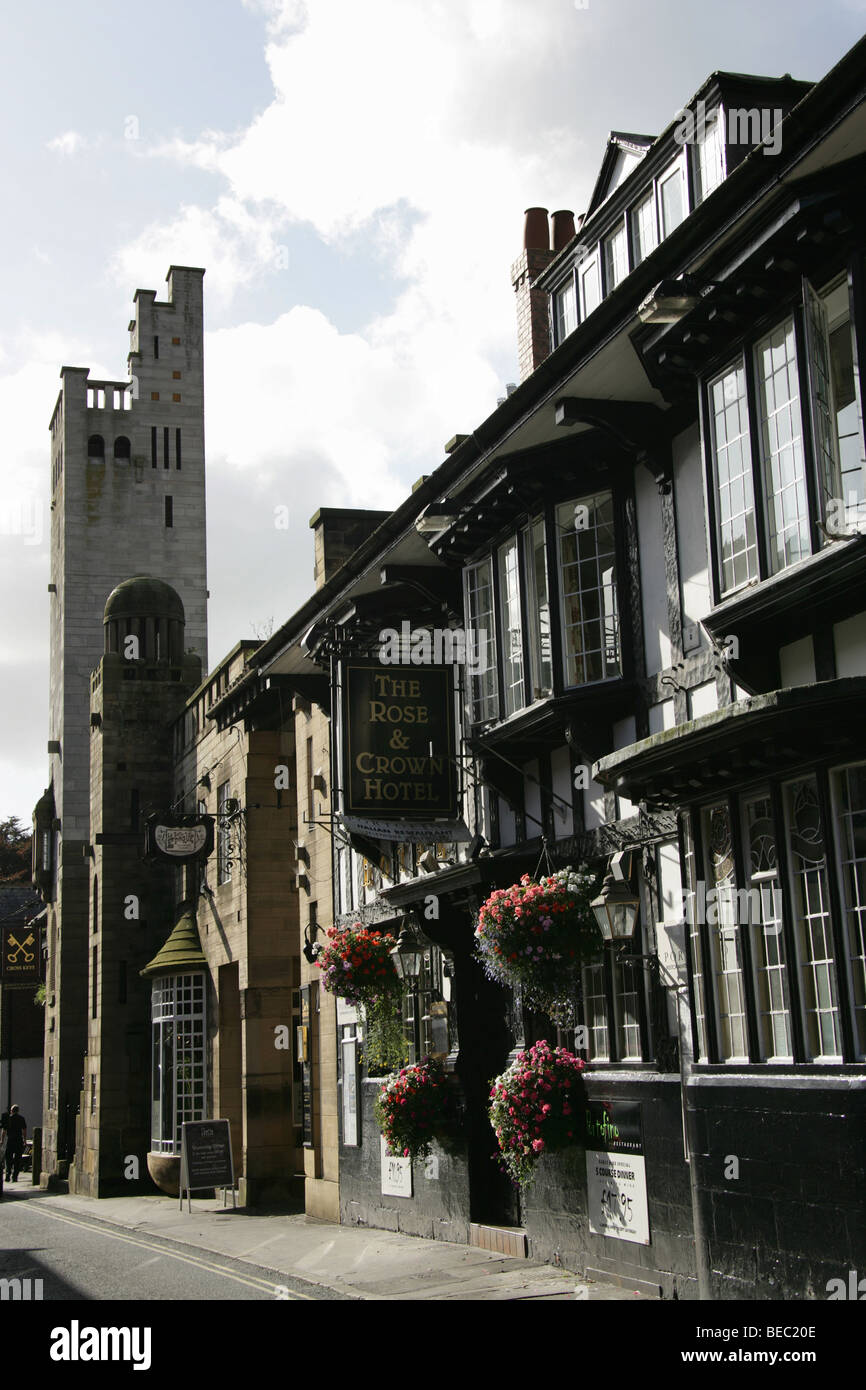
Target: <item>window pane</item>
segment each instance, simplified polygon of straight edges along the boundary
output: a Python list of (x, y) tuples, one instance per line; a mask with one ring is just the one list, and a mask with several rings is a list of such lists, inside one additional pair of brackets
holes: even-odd
[(806, 298), (813, 414), (822, 498), (822, 512), (832, 531), (854, 531), (862, 517), (862, 504), (866, 495), (864, 487), (864, 454), (861, 407), (853, 330), (851, 325), (847, 279), (843, 278), (820, 296), (807, 286)]
[(605, 279), (605, 287), (608, 294), (629, 274), (627, 240), (625, 227), (621, 226), (618, 230), (611, 234), (604, 243)]
[(591, 1061), (610, 1061), (609, 1036), (608, 1032), (603, 963), (585, 966), (581, 971), (583, 1000), (583, 1011), (589, 1039), (588, 1056)]
[(542, 698), (552, 693), (552, 672), (550, 618), (548, 590), (546, 545), (544, 521), (539, 518), (525, 533), (525, 571), (528, 583), (527, 603), (529, 623), (532, 699)]
[[(701, 1061), (709, 1060), (706, 1023), (705, 972), (699, 914), (692, 909), (686, 913), (690, 944), (695, 1018), (697, 1035), (694, 1043), (696, 1058)], [(686, 865), (686, 880), (690, 894), (689, 901), (694, 905), (698, 877), (691, 817), (686, 813), (683, 827)]]
[(751, 451), (744, 366), (740, 361), (710, 383), (709, 392), (711, 436), (717, 506), (717, 527), (721, 592), (726, 593), (756, 577), (759, 573), (751, 460)]
[(793, 319), (789, 319), (756, 346), (755, 355), (763, 463), (762, 472), (767, 500), (769, 563), (771, 572), (778, 572), (810, 554), (810, 542), (796, 355)]
[(631, 211), (634, 262), (635, 267), (654, 250), (657, 244), (656, 214), (654, 193), (652, 191), (645, 197)]
[(862, 1061), (866, 1055), (866, 765), (843, 769), (835, 775), (834, 782), (839, 838), (846, 950), (848, 963), (856, 1055)]
[(596, 308), (601, 301), (601, 291), (598, 253), (578, 267), (581, 299), (581, 314), (583, 319)]
[(699, 129), (696, 148), (695, 171), (696, 196), (698, 203), (706, 198), (725, 178), (723, 130), (718, 109), (706, 122), (703, 129)]
[(659, 181), (659, 190), (662, 236), (666, 238), (683, 220), (686, 212), (682, 166), (679, 164)]
[(506, 717), (525, 705), (523, 674), (523, 639), (521, 618), (518, 543), (514, 538), (499, 548), (499, 588), (500, 618), (503, 655), (504, 705)]
[(619, 628), (617, 605), (612, 494), (605, 492), (557, 507), (557, 524), (560, 540), (560, 564), (562, 596), (563, 647), (566, 685), (580, 685), (621, 675)]
[(575, 285), (572, 278), (568, 284), (554, 294), (554, 302), (555, 341), (557, 346), (577, 327), (577, 311)]
[(724, 1062), (748, 1060), (745, 994), (740, 934), (733, 905), (737, 902), (730, 812), (725, 804), (703, 811), (703, 831), (707, 893), (707, 923), (715, 986), (720, 1056)]
[(498, 717), (497, 666), (493, 613), (492, 571), (490, 561), (486, 560), (465, 571), (465, 584), (467, 648), (483, 656), (483, 670), (480, 663), (475, 669), (470, 669), (467, 682), (469, 717), (472, 722), (487, 721)]
[(740, 921), (746, 918), (751, 940), (757, 1010), (760, 1054), (763, 1061), (793, 1061), (793, 1050), (787, 963), (782, 928), (782, 905), (777, 862), (776, 831), (770, 799), (765, 795), (745, 799), (742, 810), (746, 865), (749, 876), (748, 896)]
[(790, 868), (800, 982), (803, 1006), (807, 1053), (811, 1060), (841, 1061), (841, 1037), (835, 964), (831, 930), (826, 854), (815, 778), (803, 778), (784, 787), (787, 830), (790, 847)]
[(613, 987), (618, 1061), (642, 1061), (642, 1051), (640, 1031), (640, 1004), (639, 993), (642, 981), (642, 971), (637, 963), (621, 962), (613, 957)]

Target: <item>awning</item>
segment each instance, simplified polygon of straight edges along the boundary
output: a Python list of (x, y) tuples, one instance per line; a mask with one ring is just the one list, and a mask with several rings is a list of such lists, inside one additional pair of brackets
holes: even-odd
[(634, 802), (657, 808), (671, 808), (766, 777), (794, 770), (819, 758), (845, 760), (866, 754), (866, 677), (853, 677), (760, 694), (652, 736), (600, 759), (593, 767), (593, 778)]
[(154, 958), (139, 972), (142, 977), (148, 977), (160, 974), (176, 974), (207, 969), (207, 961), (202, 951), (194, 912), (187, 908), (179, 918), (164, 944)]

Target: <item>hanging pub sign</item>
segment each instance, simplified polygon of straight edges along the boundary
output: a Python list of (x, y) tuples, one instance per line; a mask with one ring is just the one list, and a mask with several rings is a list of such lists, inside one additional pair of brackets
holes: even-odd
[(344, 790), (344, 811), (347, 816), (373, 818), (381, 822), (428, 822), (428, 826), (438, 818), (457, 819), (457, 800), (453, 667), (388, 666), (376, 662), (347, 660), (342, 664), (343, 721), (341, 782)]
[(157, 813), (148, 817), (145, 823), (145, 854), (147, 858), (179, 863), (207, 858), (214, 849), (214, 824), (213, 817), (198, 814), (181, 816)]
[(38, 983), (40, 979), (40, 949), (38, 924), (23, 924), (14, 926), (4, 925), (2, 932), (2, 957), (0, 957), (0, 972), (5, 982)]

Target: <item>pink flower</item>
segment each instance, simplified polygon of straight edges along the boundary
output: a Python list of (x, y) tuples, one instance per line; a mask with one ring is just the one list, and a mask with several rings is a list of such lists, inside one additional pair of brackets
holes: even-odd
[(532, 1149), (537, 1153), (542, 1152), (545, 1146), (544, 1140), (539, 1138), (532, 1141)]

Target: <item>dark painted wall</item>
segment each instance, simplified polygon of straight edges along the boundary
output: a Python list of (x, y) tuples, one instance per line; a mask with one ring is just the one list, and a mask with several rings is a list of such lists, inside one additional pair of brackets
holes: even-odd
[(359, 1088), (361, 1147), (340, 1146), (340, 1209), (342, 1223), (368, 1226), (432, 1238), (467, 1243), (469, 1238), (469, 1182), (465, 1147), (458, 1145), (448, 1153), (437, 1144), (432, 1152), (438, 1161), (438, 1179), (425, 1178), (425, 1161), (419, 1160), (413, 1164), (413, 1198), (382, 1196), (381, 1188), (380, 1134), (372, 1107), (382, 1081), (364, 1079)]
[[(712, 1296), (716, 1299), (826, 1299), (828, 1280), (847, 1277), (852, 1269), (866, 1275), (866, 1081), (860, 1077), (831, 1087), (817, 1078), (787, 1079), (782, 1086), (766, 1076), (694, 1078), (687, 1089), (699, 1156), (697, 1167), (700, 1206), (709, 1253)], [(730, 1157), (738, 1160), (739, 1177), (724, 1177), (735, 1170)]]

